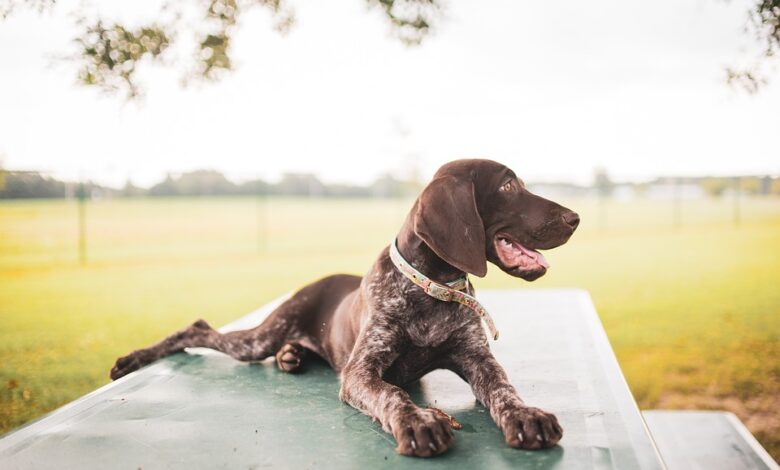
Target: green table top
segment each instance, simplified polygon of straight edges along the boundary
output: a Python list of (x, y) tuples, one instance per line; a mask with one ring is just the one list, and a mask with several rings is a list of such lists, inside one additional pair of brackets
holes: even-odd
[[(323, 363), (310, 360), (303, 373), (294, 375), (279, 372), (273, 363), (244, 364), (212, 350), (195, 349), (171, 356), (101, 388), (0, 439), (0, 468), (143, 468), (383, 468), (388, 467), (473, 468), (664, 468), (622, 375), (588, 294), (577, 290), (514, 290), (510, 291), (482, 291), (478, 295), (501, 329), (501, 340), (492, 343), (493, 350), (527, 403), (555, 413), (566, 432), (558, 447), (544, 451), (520, 451), (507, 447), (487, 411), (476, 402), (467, 384), (449, 371), (434, 371), (409, 390), (417, 403), (434, 405), (454, 415), (464, 426), (455, 434), (455, 445), (444, 456), (425, 460), (396, 455), (392, 437), (381, 430), (380, 426), (338, 399), (339, 377)], [(274, 307), (273, 303), (227, 326), (223, 330), (246, 328), (255, 325)]]

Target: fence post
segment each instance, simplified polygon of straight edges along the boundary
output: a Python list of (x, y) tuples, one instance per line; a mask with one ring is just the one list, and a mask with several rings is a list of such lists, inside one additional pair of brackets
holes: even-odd
[(86, 188), (84, 182), (80, 180), (77, 191), (78, 209), (78, 224), (79, 228), (78, 245), (79, 262), (82, 266), (86, 265), (87, 260), (86, 245)]
[(674, 226), (677, 230), (682, 226), (681, 211), (680, 178), (676, 177), (673, 181), (674, 181), (673, 192), (673, 218)]
[(267, 214), (266, 216), (267, 208), (267, 197), (263, 194), (259, 178), (256, 185), (256, 219), (257, 241), (257, 251), (260, 256), (266, 251), (267, 237)]
[(735, 227), (739, 227), (741, 220), (741, 177), (737, 176), (738, 177), (734, 177), (734, 197), (733, 218), (733, 222)]
[(600, 231), (603, 234), (607, 232), (607, 195), (600, 191), (599, 191), (597, 196), (598, 206), (598, 223)]

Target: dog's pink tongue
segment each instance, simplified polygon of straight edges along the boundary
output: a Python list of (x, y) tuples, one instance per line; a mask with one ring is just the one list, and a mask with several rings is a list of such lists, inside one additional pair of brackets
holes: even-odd
[(546, 269), (550, 267), (549, 263), (548, 262), (542, 253), (538, 252), (536, 252), (537, 257), (536, 260), (538, 263)]
[(543, 254), (537, 251), (527, 249), (521, 245), (518, 246), (524, 254), (534, 260), (538, 264), (546, 269), (550, 266)]
[(539, 256), (538, 260), (542, 266), (546, 267), (544, 268), (546, 269), (550, 267), (549, 263), (544, 256), (540, 253), (539, 252)]

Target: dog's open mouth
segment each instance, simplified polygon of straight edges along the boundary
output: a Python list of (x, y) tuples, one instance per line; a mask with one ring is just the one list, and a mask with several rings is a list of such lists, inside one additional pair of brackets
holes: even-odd
[(526, 247), (505, 235), (497, 235), (494, 242), (497, 255), (500, 260), (508, 270), (516, 270), (521, 272), (544, 271), (549, 268), (549, 264), (545, 258), (540, 252)]

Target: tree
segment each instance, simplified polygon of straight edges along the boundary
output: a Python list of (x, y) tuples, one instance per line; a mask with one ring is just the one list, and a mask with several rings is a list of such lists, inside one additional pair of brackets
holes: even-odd
[(0, 191), (0, 199), (11, 198), (50, 198), (63, 197), (65, 190), (65, 184), (52, 178), (33, 171), (3, 171), (4, 184)]
[(382, 175), (374, 181), (370, 188), (371, 194), (375, 197), (400, 197), (405, 195), (405, 184), (407, 183), (396, 178), (392, 174), (388, 173), (383, 175)]
[(1, 194), (4, 190), (5, 186), (5, 171), (3, 167), (3, 157), (4, 156), (0, 155), (0, 192)]
[[(284, 35), (295, 23), (295, 14), (289, 0), (207, 0), (198, 6), (206, 11), (200, 11), (194, 25), (189, 21), (183, 21), (192, 3), (161, 0), (159, 19), (148, 24), (133, 27), (105, 19), (95, 7), (85, 9), (83, 4), (75, 2), (71, 12), (82, 32), (75, 40), (81, 50), (73, 59), (80, 65), (78, 76), (80, 83), (114, 93), (123, 93), (129, 98), (137, 98), (143, 89), (136, 79), (136, 71), (144, 63), (161, 62), (167, 50), (176, 42), (185, 42), (189, 38), (195, 38), (197, 49), (183, 68), (189, 71), (184, 81), (194, 78), (217, 80), (226, 72), (232, 69), (231, 41), (239, 25), (239, 18), (254, 8), (265, 8), (273, 18), (275, 30)], [(441, 0), (363, 0), (372, 8), (380, 9), (397, 37), (407, 45), (419, 44), (427, 35), (432, 23), (439, 17)], [(31, 8), (41, 12), (51, 8), (57, 0), (0, 0), (0, 18), (5, 18), (21, 7)]]
[(709, 195), (714, 197), (721, 196), (728, 187), (729, 183), (727, 179), (723, 178), (708, 177), (701, 181), (700, 185), (705, 192)]
[(144, 189), (137, 187), (129, 178), (126, 182), (125, 186), (121, 189), (120, 194), (123, 197), (134, 197), (141, 196), (145, 195), (146, 191)]
[(598, 195), (602, 197), (608, 197), (611, 195), (614, 188), (614, 184), (608, 174), (605, 168), (599, 167), (594, 169), (594, 179), (593, 186), (597, 191)]
[(147, 193), (151, 196), (185, 196), (208, 195), (225, 195), (237, 193), (237, 188), (235, 184), (230, 181), (221, 173), (213, 170), (195, 170), (195, 171), (184, 173), (176, 177), (174, 177), (169, 173), (163, 181), (151, 187)]
[(148, 194), (152, 196), (169, 196), (180, 195), (175, 181), (170, 173), (168, 173), (163, 181), (154, 185), (148, 190)]
[(275, 185), (275, 193), (283, 195), (297, 195), (320, 196), (325, 193), (325, 187), (315, 175), (307, 173), (285, 173), (278, 184)]
[(766, 63), (772, 60), (780, 50), (780, 0), (754, 0), (753, 6), (749, 10), (746, 30), (756, 38), (761, 48), (758, 54), (749, 65), (741, 67), (726, 67), (727, 82), (740, 88), (752, 94), (760, 90), (768, 81), (765, 70)]
[(232, 194), (236, 192), (236, 186), (221, 173), (214, 170), (196, 170), (181, 175), (176, 182), (178, 190), (178, 194), (185, 195), (221, 195)]
[[(184, 81), (195, 78), (214, 81), (232, 69), (231, 46), (233, 36), (240, 26), (239, 18), (254, 8), (265, 8), (274, 20), (274, 29), (283, 34), (295, 25), (295, 16), (290, 0), (205, 0), (194, 23), (183, 14), (190, 9), (191, 3), (171, 0), (160, 0), (160, 13), (156, 21), (133, 27), (105, 19), (97, 8), (84, 8), (84, 3), (73, 2), (71, 14), (83, 32), (75, 39), (80, 50), (73, 58), (79, 65), (78, 76), (80, 83), (114, 93), (123, 93), (129, 98), (137, 98), (142, 92), (142, 86), (136, 81), (136, 72), (143, 64), (153, 62), (162, 63), (166, 51), (175, 44), (194, 37), (197, 47), (183, 68), (188, 71)], [(780, 0), (753, 0), (747, 16), (746, 31), (757, 39), (760, 49), (758, 53), (747, 66), (726, 68), (726, 82), (754, 94), (768, 81), (765, 70), (766, 63), (774, 59), (780, 47)], [(441, 3), (447, 0), (362, 0), (372, 8), (381, 10), (396, 36), (407, 45), (416, 45), (422, 42), (441, 15)], [(52, 7), (57, 0), (0, 0), (0, 18), (5, 18), (21, 7), (42, 12)]]

